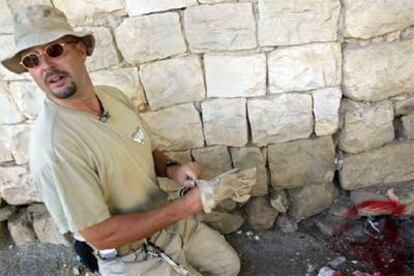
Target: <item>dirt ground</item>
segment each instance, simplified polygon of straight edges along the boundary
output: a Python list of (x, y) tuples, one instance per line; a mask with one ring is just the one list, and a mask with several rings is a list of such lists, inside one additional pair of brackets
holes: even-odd
[[(228, 236), (228, 240), (239, 253), (242, 263), (241, 276), (254, 275), (297, 276), (304, 275), (309, 276), (318, 274), (320, 268), (328, 264), (333, 264), (347, 275), (352, 275), (352, 272), (358, 269), (367, 272), (374, 272), (369, 266), (360, 263), (356, 260), (346, 259), (338, 254), (327, 249), (327, 242), (316, 228), (307, 226), (308, 227), (300, 227), (296, 233), (285, 234), (277, 231), (255, 232), (249, 229), (244, 229)], [(26, 246), (15, 246), (9, 237), (3, 237), (0, 246), (0, 275), (33, 275), (84, 275), (85, 271), (79, 265), (72, 250), (61, 246), (39, 243)], [(414, 275), (414, 272), (407, 267), (406, 271), (402, 275)]]

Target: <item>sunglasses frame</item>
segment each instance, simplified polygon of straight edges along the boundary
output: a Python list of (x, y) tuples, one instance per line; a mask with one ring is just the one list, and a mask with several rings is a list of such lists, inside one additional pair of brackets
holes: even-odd
[[(48, 58), (53, 59), (58, 59), (64, 56), (65, 50), (65, 46), (68, 44), (78, 43), (80, 41), (66, 41), (62, 42), (54, 42), (44, 46), (39, 52), (41, 53), (32, 52), (25, 55), (21, 57), (20, 64), (22, 66), (27, 69), (32, 69), (36, 68), (41, 64), (40, 62), (40, 58), (42, 55), (46, 55)], [(56, 44), (60, 45), (62, 48), (62, 54), (56, 57), (52, 57), (47, 53), (47, 49), (53, 45), (57, 45)], [(36, 55), (39, 61), (39, 64), (33, 67), (28, 67), (24, 64), (23, 60), (30, 55)]]

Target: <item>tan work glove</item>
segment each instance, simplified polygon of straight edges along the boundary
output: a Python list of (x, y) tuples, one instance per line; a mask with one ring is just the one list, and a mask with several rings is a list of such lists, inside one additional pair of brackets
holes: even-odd
[(240, 202), (246, 202), (250, 197), (251, 188), (256, 184), (256, 167), (244, 170), (234, 169), (230, 170), (208, 181), (204, 180), (196, 180), (196, 183), (200, 191), (203, 208), (206, 213), (209, 213), (217, 204), (226, 199), (231, 198), (235, 201)]

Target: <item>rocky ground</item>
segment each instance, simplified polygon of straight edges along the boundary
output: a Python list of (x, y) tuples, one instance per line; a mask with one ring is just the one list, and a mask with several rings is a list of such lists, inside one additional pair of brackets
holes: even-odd
[[(279, 275), (284, 276), (317, 275), (322, 267), (327, 266), (343, 272), (347, 275), (353, 275), (357, 270), (372, 273), (376, 271), (375, 266), (364, 261), (353, 258), (359, 256), (350, 254), (346, 257), (329, 249), (329, 242), (316, 226), (316, 218), (306, 220), (299, 225), (299, 230), (292, 233), (283, 233), (279, 230), (260, 232), (255, 232), (246, 228), (227, 236), (228, 240), (240, 254), (242, 262), (242, 276), (253, 275)], [(86, 271), (77, 263), (73, 251), (63, 246), (39, 243), (23, 246), (15, 246), (3, 226), (0, 248), (0, 275), (85, 275)], [(402, 265), (402, 272), (386, 275), (414, 275), (414, 271), (410, 269), (408, 260), (404, 259)], [(394, 258), (385, 248), (383, 256), (388, 262), (392, 263)], [(353, 227), (352, 235), (361, 235), (358, 227)], [(404, 226), (412, 228), (412, 221)]]

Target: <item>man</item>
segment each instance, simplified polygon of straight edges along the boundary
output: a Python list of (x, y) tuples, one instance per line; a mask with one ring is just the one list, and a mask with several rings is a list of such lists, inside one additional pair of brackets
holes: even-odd
[(158, 187), (156, 176), (166, 176), (187, 187), (191, 187), (201, 171), (196, 163), (178, 164), (153, 148), (148, 130), (131, 104), (116, 87), (94, 87), (85, 66), (86, 58), (93, 53), (95, 40), (92, 34), (74, 31), (61, 11), (49, 6), (35, 5), (16, 10), (14, 18), (16, 53), (2, 61), (4, 66), (15, 73), (29, 72), (33, 79), (46, 95), (45, 100), (32, 131), (30, 147), (30, 165), (33, 178), (49, 211), (62, 233), (72, 232), (77, 239), (84, 239), (95, 248), (101, 275), (236, 275), (241, 267), (238, 256), (221, 235), (191, 217), (202, 210), (208, 212), (222, 200), (231, 197), (246, 200), (254, 182), (255, 170), (238, 172), (232, 171), (216, 178), (212, 181), (197, 181), (198, 186), (179, 199), (171, 202), (166, 202), (166, 194)]

